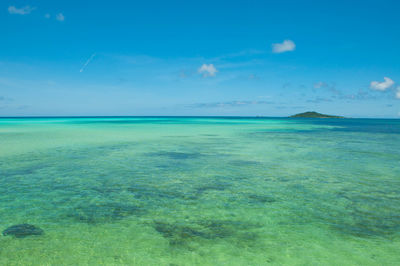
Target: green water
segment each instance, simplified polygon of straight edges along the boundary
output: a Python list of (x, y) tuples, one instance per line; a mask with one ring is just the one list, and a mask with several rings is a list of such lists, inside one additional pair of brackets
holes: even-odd
[(19, 238), (0, 235), (0, 265), (294, 265), (398, 265), (400, 258), (400, 120), (324, 119), (178, 118), (155, 118), (70, 118), (0, 119), (0, 230), (19, 224), (28, 223), (41, 228), (45, 234)]

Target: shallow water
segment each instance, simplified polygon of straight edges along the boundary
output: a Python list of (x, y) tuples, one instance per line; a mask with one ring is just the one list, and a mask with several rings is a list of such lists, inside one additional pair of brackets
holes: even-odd
[(146, 118), (48, 118), (0, 119), (0, 231), (17, 224), (32, 224), (42, 229), (44, 234), (24, 237), (0, 236), (0, 265), (250, 265), (396, 265), (400, 259), (400, 120), (346, 119), (200, 118), (150, 117)]

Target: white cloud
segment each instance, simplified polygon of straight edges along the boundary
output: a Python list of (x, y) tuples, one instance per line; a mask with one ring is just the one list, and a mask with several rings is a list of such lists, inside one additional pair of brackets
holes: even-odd
[(391, 79), (387, 77), (384, 77), (384, 81), (383, 82), (373, 81), (370, 83), (370, 87), (375, 90), (382, 91), (384, 91), (389, 88), (393, 85), (394, 85), (394, 81)]
[(281, 43), (274, 43), (272, 46), (273, 50), (272, 48), (273, 53), (281, 53), (290, 51), (294, 51), (296, 46), (294, 42), (291, 40), (285, 40)]
[(14, 6), (9, 6), (8, 8), (8, 12), (11, 14), (16, 14), (23, 15), (30, 14), (35, 8), (33, 7), (27, 6), (19, 8), (18, 8)]
[(247, 77), (251, 80), (256, 80), (260, 78), (255, 74), (251, 74)]
[(318, 89), (324, 87), (326, 87), (328, 85), (324, 82), (318, 82), (314, 84), (314, 88)]
[(61, 13), (60, 13), (56, 15), (56, 19), (59, 21), (64, 21), (65, 19), (64, 15)]
[(47, 15), (46, 13), (44, 17), (47, 19), (48, 19), (52, 16), (51, 15), (47, 13)]
[(218, 71), (213, 64), (204, 64), (198, 69), (198, 73), (203, 74), (203, 77), (211, 77), (215, 76)]
[(397, 99), (400, 99), (400, 86), (397, 87), (396, 95), (395, 95)]

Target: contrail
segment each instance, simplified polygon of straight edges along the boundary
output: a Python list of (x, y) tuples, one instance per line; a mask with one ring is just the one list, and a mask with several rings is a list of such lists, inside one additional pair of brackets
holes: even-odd
[(87, 65), (89, 64), (96, 54), (96, 53), (92, 54), (91, 56), (85, 63), (80, 70), (80, 73), (82, 73)]

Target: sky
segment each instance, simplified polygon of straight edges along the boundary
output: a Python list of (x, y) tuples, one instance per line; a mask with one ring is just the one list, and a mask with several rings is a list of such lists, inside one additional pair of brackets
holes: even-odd
[(0, 116), (70, 116), (113, 115), (230, 116), (285, 116), (306, 111), (313, 111), (351, 117), (400, 118), (400, 1), (376, 0), (288, 1), (217, 0), (189, 1), (148, 1), (2, 0), (0, 4)]

